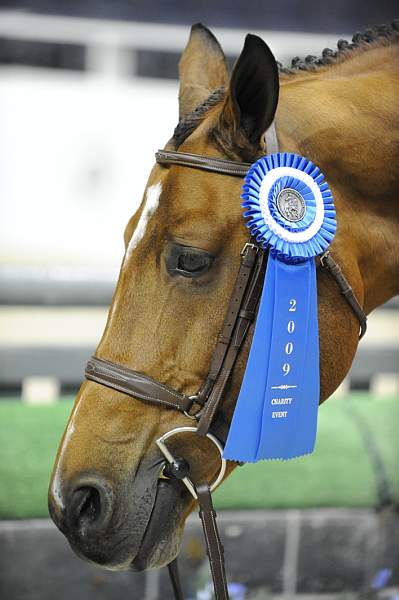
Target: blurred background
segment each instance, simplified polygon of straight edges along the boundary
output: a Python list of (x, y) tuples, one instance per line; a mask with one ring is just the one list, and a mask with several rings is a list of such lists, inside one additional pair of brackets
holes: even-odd
[[(320, 55), (324, 47), (335, 48), (337, 40), (374, 25), (390, 22), (399, 15), (397, 1), (345, 0), (322, 2), (307, 0), (254, 1), (114, 0), (0, 1), (0, 520), (0, 598), (46, 600), (54, 597), (117, 598), (123, 593), (147, 600), (170, 597), (162, 574), (106, 574), (77, 560), (47, 519), (46, 494), (52, 462), (87, 360), (101, 336), (123, 252), (123, 228), (139, 204), (156, 149), (164, 145), (177, 123), (178, 61), (193, 22), (201, 21), (212, 28), (232, 65), (248, 31), (259, 34), (268, 43), (279, 61), (289, 66), (292, 56)], [(237, 582), (236, 598), (306, 597), (341, 598), (399, 598), (399, 527), (396, 509), (399, 496), (399, 444), (396, 425), (399, 421), (399, 303), (397, 297), (371, 315), (368, 332), (361, 344), (351, 372), (338, 391), (321, 410), (316, 454), (287, 464), (268, 463), (242, 468), (216, 494), (225, 542), (230, 580)], [(190, 595), (206, 600), (209, 575), (196, 519), (189, 522), (183, 558)]]

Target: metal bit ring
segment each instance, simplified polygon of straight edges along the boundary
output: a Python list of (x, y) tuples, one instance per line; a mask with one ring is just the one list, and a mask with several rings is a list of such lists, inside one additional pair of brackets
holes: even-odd
[[(170, 438), (180, 433), (190, 432), (195, 433), (198, 429), (195, 427), (184, 426), (182, 427), (178, 427), (171, 430), (156, 440), (156, 444), (169, 464), (173, 464), (176, 459), (166, 446), (165, 441)], [(226, 469), (226, 461), (223, 457), (223, 447), (219, 440), (214, 436), (209, 433), (205, 436), (212, 441), (217, 448), (220, 455), (221, 463), (221, 467), (218, 475), (214, 481), (209, 484), (210, 491), (213, 492), (221, 482), (224, 476)], [(189, 477), (183, 477), (181, 480), (195, 499), (197, 499), (197, 495), (195, 490), (195, 486)]]

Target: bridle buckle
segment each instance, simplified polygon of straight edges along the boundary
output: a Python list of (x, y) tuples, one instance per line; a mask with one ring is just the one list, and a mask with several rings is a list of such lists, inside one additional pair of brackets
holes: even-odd
[(259, 249), (259, 246), (250, 242), (246, 242), (243, 247), (240, 253), (240, 257), (245, 256), (249, 248), (253, 249), (257, 253)]
[(320, 258), (320, 263), (322, 267), (323, 268), (327, 268), (327, 264), (326, 266), (325, 261), (327, 259), (330, 254), (330, 252), (331, 251), (327, 250), (322, 254), (321, 254), (319, 258)]
[(183, 411), (183, 414), (190, 419), (196, 421), (198, 421), (201, 415), (201, 413), (204, 407), (201, 404), (199, 409), (194, 413), (189, 412), (197, 401), (197, 400), (200, 396), (200, 393), (198, 393), (188, 397), (188, 398), (191, 402), (191, 406), (187, 411)]

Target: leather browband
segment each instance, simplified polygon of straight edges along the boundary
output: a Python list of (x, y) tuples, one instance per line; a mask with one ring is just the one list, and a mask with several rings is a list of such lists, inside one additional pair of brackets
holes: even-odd
[(365, 334), (367, 329), (367, 317), (363, 310), (354, 293), (352, 288), (349, 284), (340, 267), (333, 258), (329, 250), (327, 250), (324, 254), (320, 256), (320, 261), (322, 268), (326, 269), (332, 276), (336, 282), (342, 294), (357, 318), (359, 322), (360, 328), (359, 340), (361, 340)]
[(173, 164), (197, 168), (226, 175), (230, 175), (240, 177), (244, 177), (252, 164), (246, 163), (241, 163), (214, 157), (174, 151), (158, 150), (155, 155), (157, 162), (164, 165)]
[[(212, 172), (239, 177), (245, 177), (252, 163), (239, 162), (221, 158), (177, 151), (158, 150), (155, 155), (157, 163), (167, 165), (172, 164), (197, 168)], [(279, 149), (276, 130), (274, 120), (265, 133), (265, 140), (268, 154), (278, 153)]]

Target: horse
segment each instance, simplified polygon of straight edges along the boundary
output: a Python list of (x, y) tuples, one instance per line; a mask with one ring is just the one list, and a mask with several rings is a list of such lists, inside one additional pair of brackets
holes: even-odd
[[(264, 40), (249, 34), (230, 77), (221, 45), (204, 25), (194, 25), (179, 64), (179, 123), (164, 149), (252, 163), (268, 152), (264, 134), (274, 121), (280, 150), (306, 156), (322, 168), (334, 195), (338, 230), (330, 249), (367, 314), (399, 292), (399, 173), (397, 166), (399, 159), (399, 22), (354, 35), (352, 43), (340, 40), (336, 51), (325, 49), (321, 58), (293, 59), (291, 69), (279, 66)], [(96, 356), (142, 373), (188, 396), (195, 394), (206, 377), (239, 266), (240, 252), (248, 239), (240, 205), (241, 179), (178, 165), (157, 164), (152, 168), (140, 207), (127, 224), (124, 235), (125, 253), (103, 336), (96, 351)], [(197, 503), (179, 480), (159, 477), (163, 457), (154, 441), (176, 427), (193, 425), (190, 415), (135, 398), (87, 379), (81, 386), (58, 450), (49, 489), (49, 514), (79, 556), (111, 570), (142, 570), (168, 565), (178, 554), (185, 520)], [(318, 317), (320, 348), (320, 404), (339, 387), (350, 367), (359, 344), (359, 322), (317, 258)], [(171, 443), (174, 452), (188, 460), (193, 481), (211, 481), (219, 471), (219, 456), (208, 438), (189, 434), (175, 437)], [(225, 423), (230, 423), (246, 365), (252, 334), (252, 326), (222, 398), (221, 416)], [(225, 478), (235, 469), (236, 463), (228, 461)]]

